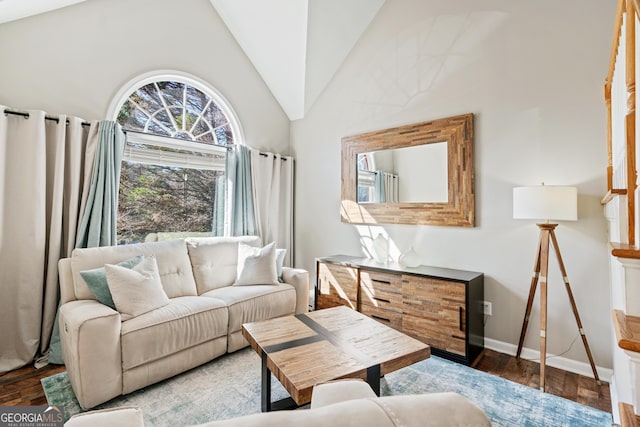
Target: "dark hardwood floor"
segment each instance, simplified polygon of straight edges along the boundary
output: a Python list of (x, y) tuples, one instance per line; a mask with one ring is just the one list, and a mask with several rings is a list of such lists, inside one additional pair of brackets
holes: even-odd
[[(64, 366), (51, 365), (37, 370), (31, 366), (26, 367), (0, 375), (0, 406), (37, 405), (43, 405), (47, 403), (39, 379), (64, 371)], [(608, 383), (597, 385), (594, 379), (582, 376), (551, 367), (547, 367), (547, 392), (586, 405), (611, 413), (611, 403)], [(475, 368), (482, 371), (534, 388), (539, 388), (539, 368), (537, 363), (525, 360), (517, 360), (511, 356), (490, 350), (486, 350), (476, 361)]]
[[(611, 413), (611, 402), (609, 384), (604, 382), (598, 385), (595, 379), (558, 369), (547, 365), (545, 385), (546, 392), (595, 408)], [(540, 384), (539, 369), (539, 363), (522, 359), (518, 360), (512, 356), (486, 349), (483, 353), (475, 362), (474, 368), (533, 388), (538, 389)]]
[(65, 371), (64, 365), (48, 365), (40, 369), (36, 369), (30, 364), (25, 367), (12, 371), (0, 375), (0, 406), (26, 406), (43, 405), (47, 404), (42, 387), (40, 383), (40, 379)]

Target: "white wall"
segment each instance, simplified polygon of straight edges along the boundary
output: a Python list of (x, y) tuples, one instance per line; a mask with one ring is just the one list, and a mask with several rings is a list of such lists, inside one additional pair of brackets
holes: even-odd
[[(397, 247), (396, 255), (413, 245), (425, 264), (485, 272), (485, 299), (493, 302), (493, 315), (486, 323), (487, 338), (517, 345), (536, 251), (538, 229), (533, 222), (512, 219), (512, 187), (538, 183), (576, 185), (579, 193), (579, 221), (560, 224), (557, 234), (567, 272), (597, 366), (611, 367), (607, 232), (600, 200), (606, 192), (606, 115), (602, 86), (607, 72), (616, 2), (596, 0), (484, 0), (388, 0), (320, 98), (304, 119), (292, 123), (292, 145), (297, 159), (295, 240), (297, 265), (315, 271), (314, 258), (336, 254), (364, 254), (360, 243), (386, 231)], [(476, 228), (382, 225), (377, 228), (340, 223), (340, 137), (347, 135), (471, 112), (475, 114)], [(578, 334), (556, 261), (550, 261), (548, 352), (558, 354), (568, 349)], [(538, 350), (538, 294), (525, 346)], [(582, 362), (587, 360), (580, 338), (563, 357)]]
[(185, 0), (178, 2), (167, 0), (93, 0), (44, 14), (0, 25), (0, 103), (18, 109), (40, 109), (49, 113), (77, 115), (89, 120), (106, 118), (108, 106), (119, 89), (133, 78), (147, 72), (168, 69), (181, 71), (197, 76), (219, 90), (235, 110), (243, 127), (246, 143), (257, 148), (288, 154), (290, 122), (263, 81), (211, 5), (208, 0)]

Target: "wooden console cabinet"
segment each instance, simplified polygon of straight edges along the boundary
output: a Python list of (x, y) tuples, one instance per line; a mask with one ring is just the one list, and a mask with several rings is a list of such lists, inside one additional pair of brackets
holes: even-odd
[(378, 264), (370, 259), (339, 255), (316, 259), (317, 283), (315, 289), (315, 308), (319, 309), (345, 305), (425, 343), (431, 346), (432, 354), (468, 365), (472, 364), (484, 348), (484, 332), (482, 306), (484, 295), (484, 273), (425, 266), (406, 268), (396, 263)]

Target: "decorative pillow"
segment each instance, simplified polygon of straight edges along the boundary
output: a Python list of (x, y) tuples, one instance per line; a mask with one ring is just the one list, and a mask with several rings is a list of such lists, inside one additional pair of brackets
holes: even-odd
[(282, 275), (283, 268), (284, 264), (284, 260), (286, 253), (286, 249), (276, 249), (276, 261), (277, 277), (279, 282), (281, 283), (283, 282)]
[(260, 248), (249, 246), (243, 243), (239, 243), (238, 250), (238, 254), (237, 275), (235, 285), (241, 286), (244, 285), (265, 285), (278, 284), (278, 278), (276, 264), (276, 252), (275, 243), (272, 242), (264, 247)]
[[(101, 267), (96, 269), (81, 271), (80, 273), (88, 288), (95, 296), (98, 301), (103, 304), (110, 307), (115, 310), (116, 307), (109, 290), (105, 268)], [(121, 262), (116, 265), (127, 268), (132, 268), (141, 262), (145, 256), (141, 255)]]
[(122, 320), (124, 321), (164, 306), (170, 302), (162, 286), (155, 256), (149, 256), (130, 269), (116, 265), (106, 264), (105, 268), (109, 289), (112, 295), (117, 311), (121, 312)]
[(193, 239), (190, 238), (186, 239), (186, 243), (194, 277), (199, 295), (214, 289), (230, 286), (234, 284), (237, 278), (238, 246), (240, 242), (244, 243), (250, 246), (259, 247), (263, 246), (258, 236), (234, 236), (232, 237), (213, 237)]

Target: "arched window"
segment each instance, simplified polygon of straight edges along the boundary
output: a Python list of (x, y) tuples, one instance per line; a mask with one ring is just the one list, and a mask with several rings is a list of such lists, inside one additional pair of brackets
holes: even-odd
[(190, 235), (222, 234), (224, 209), (224, 198), (222, 187), (225, 164), (226, 146), (241, 142), (242, 135), (236, 117), (226, 100), (212, 88), (193, 77), (176, 74), (155, 74), (139, 78), (123, 88), (112, 107), (112, 116), (127, 133), (127, 142), (121, 171), (118, 215), (118, 238), (121, 243), (129, 243)]

